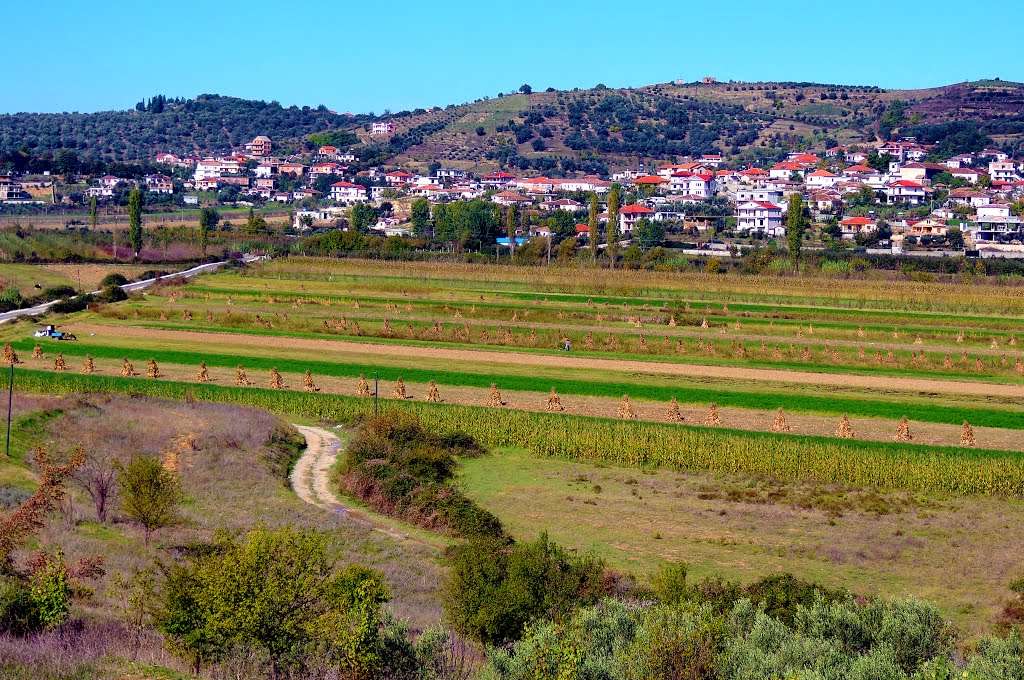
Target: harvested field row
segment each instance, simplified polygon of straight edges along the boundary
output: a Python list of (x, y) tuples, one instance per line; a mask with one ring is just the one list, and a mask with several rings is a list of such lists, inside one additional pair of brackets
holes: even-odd
[[(758, 410), (715, 405), (719, 421), (714, 425), (731, 429), (768, 432), (777, 431), (798, 435), (833, 437), (843, 422), (838, 418), (798, 413), (784, 414), (785, 429), (779, 427), (778, 412), (772, 409)], [(245, 378), (252, 386), (305, 392), (311, 386), (324, 393), (360, 396), (359, 382), (350, 378), (311, 374), (308, 379), (303, 372), (254, 370), (251, 363), (245, 372)], [(397, 382), (390, 379), (379, 383), (380, 397), (430, 401), (432, 390), (439, 403), (487, 407), (492, 389), (406, 381), (402, 379), (402, 397), (396, 397)], [(634, 396), (629, 402), (629, 418), (654, 422), (681, 422), (697, 426), (708, 425), (709, 405), (678, 404), (678, 420), (668, 418), (669, 403), (638, 399)], [(238, 368), (209, 365), (204, 370), (196, 366), (159, 362), (159, 378), (180, 382), (205, 382), (226, 386), (238, 385)], [(613, 419), (623, 417), (623, 399), (563, 394), (559, 398), (560, 411), (569, 414)], [(911, 421), (908, 442), (933, 446), (958, 446), (964, 428), (960, 426)], [(894, 441), (899, 428), (898, 420), (853, 417), (849, 419), (851, 438), (881, 442)], [(999, 428), (971, 427), (977, 448), (1020, 451), (1019, 431)], [(499, 389), (501, 407), (536, 412), (548, 411), (549, 392)], [(121, 376), (124, 365), (121, 360), (93, 359), (88, 372), (108, 376)], [(148, 361), (132, 365), (139, 379), (147, 379)], [(67, 365), (67, 371), (83, 373), (84, 361), (74, 365)], [(47, 368), (49, 363), (29, 359), (28, 366)], [(365, 389), (374, 390), (371, 373)]]

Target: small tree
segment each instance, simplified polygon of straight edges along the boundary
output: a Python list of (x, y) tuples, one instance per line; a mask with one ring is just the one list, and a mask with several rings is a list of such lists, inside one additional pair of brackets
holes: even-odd
[(419, 237), (424, 238), (430, 238), (430, 205), (427, 199), (421, 197), (414, 200), (411, 205), (411, 220), (414, 234)]
[(98, 217), (97, 202), (95, 196), (90, 198), (89, 210), (90, 208), (90, 225), (93, 230), (97, 229), (98, 223)]
[(176, 476), (163, 468), (158, 459), (145, 456), (137, 456), (126, 466), (118, 465), (117, 469), (122, 498), (122, 508), (127, 515), (142, 525), (145, 535), (144, 541), (147, 546), (154, 531), (171, 523), (175, 516), (175, 510), (180, 498), (180, 485)]
[(137, 258), (141, 251), (143, 241), (142, 230), (142, 214), (143, 206), (142, 191), (137, 187), (132, 189), (128, 201), (129, 235), (128, 235), (130, 246)]
[(215, 229), (220, 220), (220, 216), (216, 209), (209, 207), (204, 207), (200, 210), (199, 221), (199, 232), (201, 249), (205, 253), (208, 244), (210, 231)]
[(591, 252), (592, 258), (596, 258), (597, 244), (599, 240), (598, 233), (598, 223), (599, 205), (596, 193), (590, 193), (588, 212), (588, 239)]
[(965, 246), (963, 234), (959, 228), (955, 227), (952, 227), (947, 230), (946, 238), (950, 247), (957, 250), (962, 250)]
[(799, 274), (799, 260), (807, 225), (807, 219), (804, 213), (804, 203), (802, 195), (798, 193), (790, 195), (787, 218), (787, 230), (786, 234), (788, 251), (793, 260), (795, 269)]
[(509, 239), (509, 247), (510, 257), (514, 257), (516, 244), (516, 232), (518, 228), (519, 220), (518, 211), (515, 205), (509, 205), (507, 209), (505, 217), (506, 225), (506, 234)]
[(102, 451), (92, 451), (84, 455), (84, 462), (72, 475), (72, 479), (93, 501), (97, 519), (100, 523), (106, 523), (108, 516), (108, 506), (115, 494), (117, 478), (116, 462), (112, 456)]

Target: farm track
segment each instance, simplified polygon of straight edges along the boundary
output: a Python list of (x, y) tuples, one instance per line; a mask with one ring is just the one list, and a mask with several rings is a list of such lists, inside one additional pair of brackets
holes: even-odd
[(290, 477), (291, 485), (297, 496), (305, 502), (333, 515), (342, 515), (356, 523), (369, 529), (383, 533), (400, 542), (409, 541), (433, 547), (430, 542), (404, 533), (376, 520), (371, 514), (342, 502), (333, 492), (330, 483), (330, 471), (339, 454), (342, 443), (334, 433), (322, 428), (299, 425), (295, 424), (296, 429), (306, 438), (306, 448), (294, 467)]
[[(967, 394), (982, 397), (997, 396), (1018, 399), (1024, 398), (1024, 385), (890, 376), (871, 376), (729, 366), (707, 366), (692, 364), (573, 356), (565, 354), (551, 355), (491, 350), (366, 343), (338, 340), (299, 338), (274, 338), (279, 342), (295, 349), (341, 353), (373, 354), (450, 361), (454, 365), (464, 362), (487, 362), (499, 367), (508, 363), (569, 369), (594, 369), (648, 375), (699, 377), (862, 388), (873, 390), (901, 390), (924, 393)], [(90, 334), (144, 339), (167, 342), (209, 339), (245, 346), (267, 346), (268, 338), (235, 333), (206, 333), (145, 328), (134, 326), (113, 326), (85, 322), (72, 324), (71, 328), (82, 338)]]

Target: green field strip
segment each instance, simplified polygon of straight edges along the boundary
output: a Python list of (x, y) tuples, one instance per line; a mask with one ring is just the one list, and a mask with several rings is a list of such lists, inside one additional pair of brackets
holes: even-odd
[[(687, 404), (703, 404), (714, 402), (722, 406), (761, 410), (781, 407), (791, 412), (837, 416), (847, 413), (853, 416), (892, 419), (904, 415), (896, 409), (902, 408), (916, 421), (958, 425), (967, 420), (976, 426), (1024, 430), (1024, 414), (1018, 411), (923, 404), (902, 404), (898, 401), (798, 395), (770, 391), (744, 392), (685, 386), (668, 386), (616, 381), (598, 382), (560, 378), (517, 376), (498, 373), (500, 366), (492, 373), (429, 370), (410, 367), (397, 367), (375, 362), (353, 363), (275, 358), (204, 351), (150, 350), (91, 344), (84, 341), (73, 343), (50, 341), (42, 344), (44, 351), (82, 357), (90, 353), (94, 358), (117, 359), (125, 357), (138, 363), (153, 358), (159, 363), (197, 366), (200, 360), (212, 367), (233, 368), (243, 362), (247, 369), (268, 370), (272, 368), (295, 374), (310, 370), (316, 375), (353, 378), (377, 372), (382, 380), (393, 381), (400, 377), (408, 381), (422, 383), (435, 380), (443, 384), (485, 389), (495, 382), (502, 389), (529, 392), (546, 392), (553, 387), (563, 394), (615, 398), (628, 394), (633, 398), (667, 402), (672, 398)], [(31, 352), (34, 341), (24, 340), (11, 343), (19, 352)]]

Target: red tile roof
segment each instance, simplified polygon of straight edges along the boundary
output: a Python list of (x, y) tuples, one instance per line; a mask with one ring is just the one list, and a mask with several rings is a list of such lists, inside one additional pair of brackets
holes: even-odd
[(621, 208), (620, 213), (623, 214), (653, 214), (655, 211), (643, 206), (637, 204), (633, 204)]

